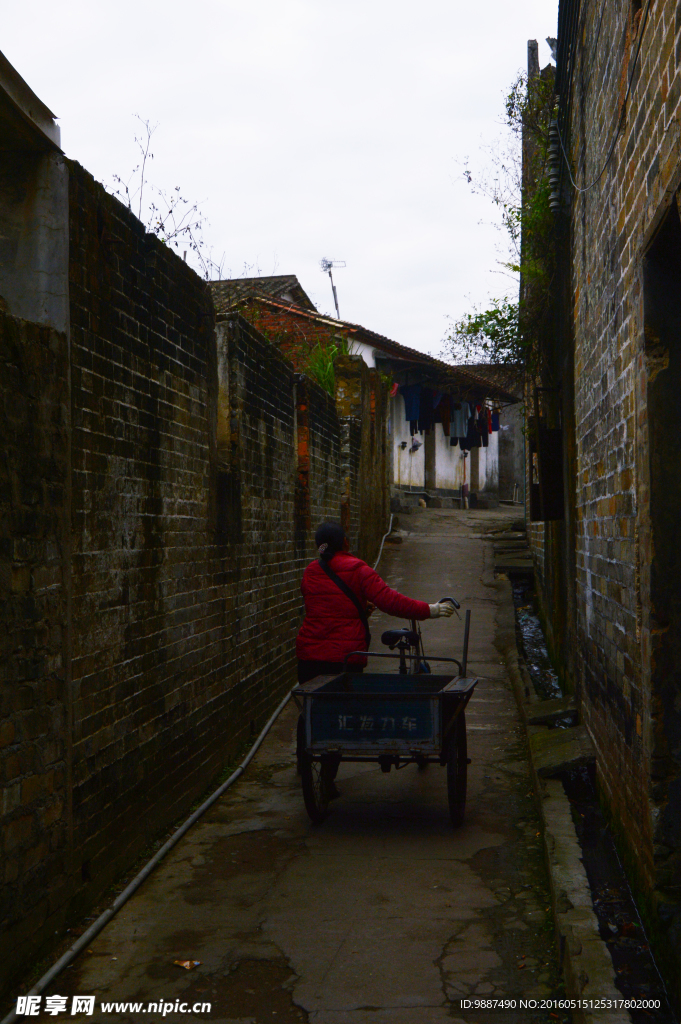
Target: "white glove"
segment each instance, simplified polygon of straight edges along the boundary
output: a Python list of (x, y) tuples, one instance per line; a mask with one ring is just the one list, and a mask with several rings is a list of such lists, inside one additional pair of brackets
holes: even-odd
[(454, 606), (449, 601), (441, 603), (433, 604), (429, 605), (431, 619), (443, 616), (448, 617), (452, 616), (454, 612)]

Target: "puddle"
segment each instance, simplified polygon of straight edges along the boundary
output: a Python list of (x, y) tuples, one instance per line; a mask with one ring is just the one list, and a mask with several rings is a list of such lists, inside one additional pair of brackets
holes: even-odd
[(616, 972), (616, 984), (625, 999), (660, 1000), (660, 1009), (629, 1010), (633, 1024), (652, 1022), (659, 1024), (677, 1024), (677, 1019), (669, 1005), (663, 982), (655, 964), (639, 914), (617, 853), (611, 833), (601, 813), (592, 779), (587, 768), (575, 768), (561, 777), (570, 803), (578, 839), (582, 848), (582, 859), (590, 886), (594, 909), (598, 919), (600, 935), (609, 949)]
[(536, 611), (532, 581), (526, 577), (511, 578), (516, 618), (516, 631), (519, 650), (522, 654), (537, 695), (542, 699), (551, 699), (562, 698), (563, 694), (558, 677), (550, 662), (541, 624)]

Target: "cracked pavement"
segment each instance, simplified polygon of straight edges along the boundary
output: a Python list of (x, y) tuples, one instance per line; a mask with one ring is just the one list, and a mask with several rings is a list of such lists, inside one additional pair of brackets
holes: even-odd
[[(510, 527), (518, 510), (427, 510), (402, 518), (403, 543), (386, 545), (378, 570), (391, 586), (429, 602), (451, 593), (473, 612), (468, 672), (481, 678), (467, 711), (469, 770), (465, 825), (454, 831), (448, 817), (445, 770), (434, 764), (422, 771), (413, 765), (383, 775), (377, 765), (341, 765), (337, 781), (341, 794), (323, 825), (313, 827), (305, 813), (294, 758), (295, 706), (288, 704), (246, 773), (192, 829), (73, 966), (50, 987), (51, 994), (95, 994), (99, 1000), (211, 1002), (211, 1012), (202, 1016), (169, 1014), (169, 1019), (202, 1019), (221, 1024), (263, 1024), (267, 1022), (326, 1024), (431, 1024), (499, 1021), (499, 1011), (461, 1007), (460, 999), (518, 999), (562, 995), (537, 812), (521, 722), (495, 640), (497, 608), (511, 599), (508, 582), (494, 581), (492, 547), (485, 534)], [(455, 618), (424, 623), (426, 653), (458, 656), (464, 624)], [(513, 1008), (503, 1013), (504, 1024), (523, 1021), (556, 1022), (566, 1016)], [(371, 620), (374, 650), (380, 649), (380, 632), (397, 621), (375, 613)], [(105, 1020), (151, 1020), (161, 1015), (110, 1014)], [(201, 965), (188, 972), (172, 964), (175, 959), (199, 960)]]

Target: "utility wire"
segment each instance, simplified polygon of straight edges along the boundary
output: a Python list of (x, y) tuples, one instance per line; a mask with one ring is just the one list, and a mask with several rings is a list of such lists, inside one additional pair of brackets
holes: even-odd
[(579, 187), (573, 177), (569, 160), (557, 122), (556, 127), (561, 148), (566, 164), (570, 181), (575, 190), (580, 193), (586, 193), (600, 181), (612, 157), (621, 130), (625, 115), (627, 104), (631, 90), (636, 69), (637, 62), (641, 47), (652, 0), (647, 0), (645, 11), (640, 29), (638, 42), (627, 90), (620, 114), (616, 131), (603, 167), (598, 175), (591, 184), (585, 187)]
[[(598, 45), (604, 12), (607, 0), (602, 0), (602, 1), (597, 30), (591, 53), (590, 65), (593, 69), (595, 64), (596, 51)], [(585, 91), (589, 87), (593, 73), (593, 70), (585, 87)]]

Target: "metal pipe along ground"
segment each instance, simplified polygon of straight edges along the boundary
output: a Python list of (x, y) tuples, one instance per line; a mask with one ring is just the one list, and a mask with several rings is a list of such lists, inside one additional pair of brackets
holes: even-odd
[(375, 570), (380, 560), (382, 553), (385, 540), (390, 533), (391, 534), (394, 515), (392, 512), (390, 516), (390, 521), (388, 531), (384, 535), (382, 539), (379, 551), (378, 556), (373, 566), (374, 571)]
[[(228, 779), (210, 796), (201, 805), (175, 832), (171, 837), (146, 864), (138, 874), (118, 896), (110, 908), (103, 912), (72, 946), (36, 983), (29, 991), (27, 995), (38, 995), (77, 957), (104, 928), (117, 912), (131, 897), (155, 868), (193, 825), (243, 773), (257, 751), (272, 726), (290, 698), (290, 692), (281, 702), (262, 730), (248, 754)], [(391, 514), (388, 530), (382, 539), (377, 559), (373, 566), (374, 570), (380, 561), (385, 540), (392, 530), (394, 514)], [(17, 1011), (13, 1010), (2, 1020), (1, 1024), (13, 1024), (17, 1019)]]
[[(137, 875), (119, 895), (110, 908), (103, 912), (72, 946), (36, 983), (29, 991), (27, 995), (39, 995), (53, 981), (104, 928), (112, 918), (136, 891), (166, 855), (179, 841), (193, 825), (243, 773), (291, 696), (290, 691), (280, 703), (266, 724), (245, 758), (224, 783), (200, 805), (146, 864)], [(1, 1024), (13, 1024), (17, 1019), (16, 1009), (12, 1011), (2, 1020)]]

